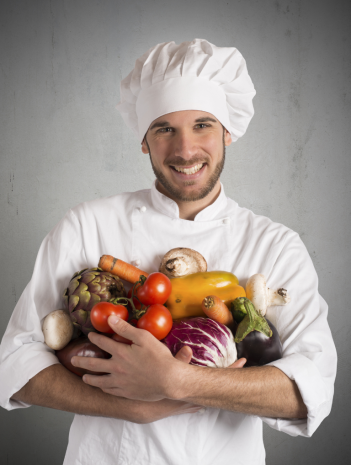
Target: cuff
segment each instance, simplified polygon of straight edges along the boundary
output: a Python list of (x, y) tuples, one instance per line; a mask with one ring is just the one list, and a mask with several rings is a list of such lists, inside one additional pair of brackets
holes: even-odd
[(262, 420), (273, 428), (286, 433), (292, 436), (299, 436), (310, 437), (315, 431), (326, 416), (328, 416), (331, 410), (333, 394), (333, 388), (328, 386), (327, 382), (321, 375), (315, 364), (308, 358), (300, 354), (293, 354), (268, 364), (269, 365), (278, 368), (287, 375), (290, 379), (295, 381), (297, 385), (308, 411), (307, 419), (276, 419), (263, 417)]
[(46, 347), (43, 343), (35, 342), (36, 343), (25, 344), (19, 349), (4, 360), (0, 366), (0, 379), (2, 379), (0, 393), (0, 406), (8, 410), (19, 408), (29, 407), (30, 405), (26, 403), (12, 400), (11, 396), (20, 390), (31, 378), (44, 369), (54, 364), (59, 363), (57, 358), (52, 351)]

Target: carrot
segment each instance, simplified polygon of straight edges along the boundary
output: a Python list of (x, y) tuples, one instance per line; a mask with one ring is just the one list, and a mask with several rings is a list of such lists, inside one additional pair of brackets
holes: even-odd
[(141, 275), (143, 275), (147, 278), (149, 274), (143, 271), (132, 265), (127, 263), (120, 259), (115, 258), (110, 255), (103, 255), (100, 259), (98, 266), (104, 271), (107, 271), (128, 282), (133, 283), (139, 281)]
[(228, 308), (225, 304), (218, 296), (211, 295), (204, 298), (202, 302), (202, 309), (207, 316), (217, 322), (225, 325), (229, 325), (233, 322), (233, 318), (232, 314)]

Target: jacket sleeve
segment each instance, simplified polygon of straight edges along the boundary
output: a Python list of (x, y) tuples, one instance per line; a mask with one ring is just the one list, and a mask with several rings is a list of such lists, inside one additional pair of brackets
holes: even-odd
[(33, 377), (39, 372), (51, 365), (59, 363), (54, 351), (45, 344), (42, 329), (43, 320), (47, 314), (57, 309), (63, 308), (63, 292), (73, 274), (78, 270), (85, 268), (87, 262), (81, 236), (81, 229), (80, 224), (73, 212), (69, 211), (56, 227), (52, 230), (44, 240), (39, 250), (31, 280), (22, 294), (14, 310), (2, 340), (0, 348), (0, 405), (7, 410), (30, 406), (27, 404), (11, 400), (11, 396), (19, 390)]
[(335, 347), (327, 320), (328, 306), (318, 292), (318, 278), (311, 259), (304, 245), (297, 234), (290, 231), (287, 235), (285, 244), (275, 263), (267, 280), (269, 287), (276, 289), (283, 287), (287, 289), (292, 301), (288, 305), (279, 307), (270, 307), (266, 315), (277, 328), (283, 347), (283, 358), (269, 364), (278, 368), (285, 373), (288, 377), (296, 382), (308, 411), (308, 417), (304, 420), (295, 420), (263, 418), (263, 421), (273, 428), (287, 433), (292, 436), (302, 435), (309, 438), (331, 410), (336, 372), (337, 358)]

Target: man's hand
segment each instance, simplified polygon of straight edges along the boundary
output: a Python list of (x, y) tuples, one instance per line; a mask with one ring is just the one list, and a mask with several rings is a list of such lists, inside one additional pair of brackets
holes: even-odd
[(132, 341), (131, 345), (124, 344), (97, 333), (89, 333), (89, 340), (107, 352), (111, 354), (112, 358), (105, 360), (94, 358), (74, 356), (71, 361), (74, 366), (88, 369), (92, 371), (110, 373), (106, 375), (100, 376), (90, 375), (84, 375), (83, 381), (92, 386), (98, 387), (105, 392), (116, 396), (139, 400), (156, 401), (166, 398), (170, 380), (168, 374), (172, 366), (187, 363), (191, 360), (192, 352), (189, 347), (184, 347), (174, 358), (166, 346), (147, 331), (135, 328), (126, 322), (111, 315), (108, 321), (112, 329), (121, 336)]

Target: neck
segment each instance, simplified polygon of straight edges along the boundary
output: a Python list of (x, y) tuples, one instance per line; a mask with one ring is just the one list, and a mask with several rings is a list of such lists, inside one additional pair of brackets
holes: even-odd
[(172, 197), (166, 189), (157, 181), (156, 183), (156, 187), (159, 192), (175, 201), (177, 203), (179, 210), (179, 218), (182, 219), (193, 221), (197, 214), (204, 209), (215, 202), (215, 200), (219, 197), (221, 189), (220, 181), (219, 180), (215, 186), (209, 194), (204, 198), (199, 200), (193, 201), (180, 201)]

